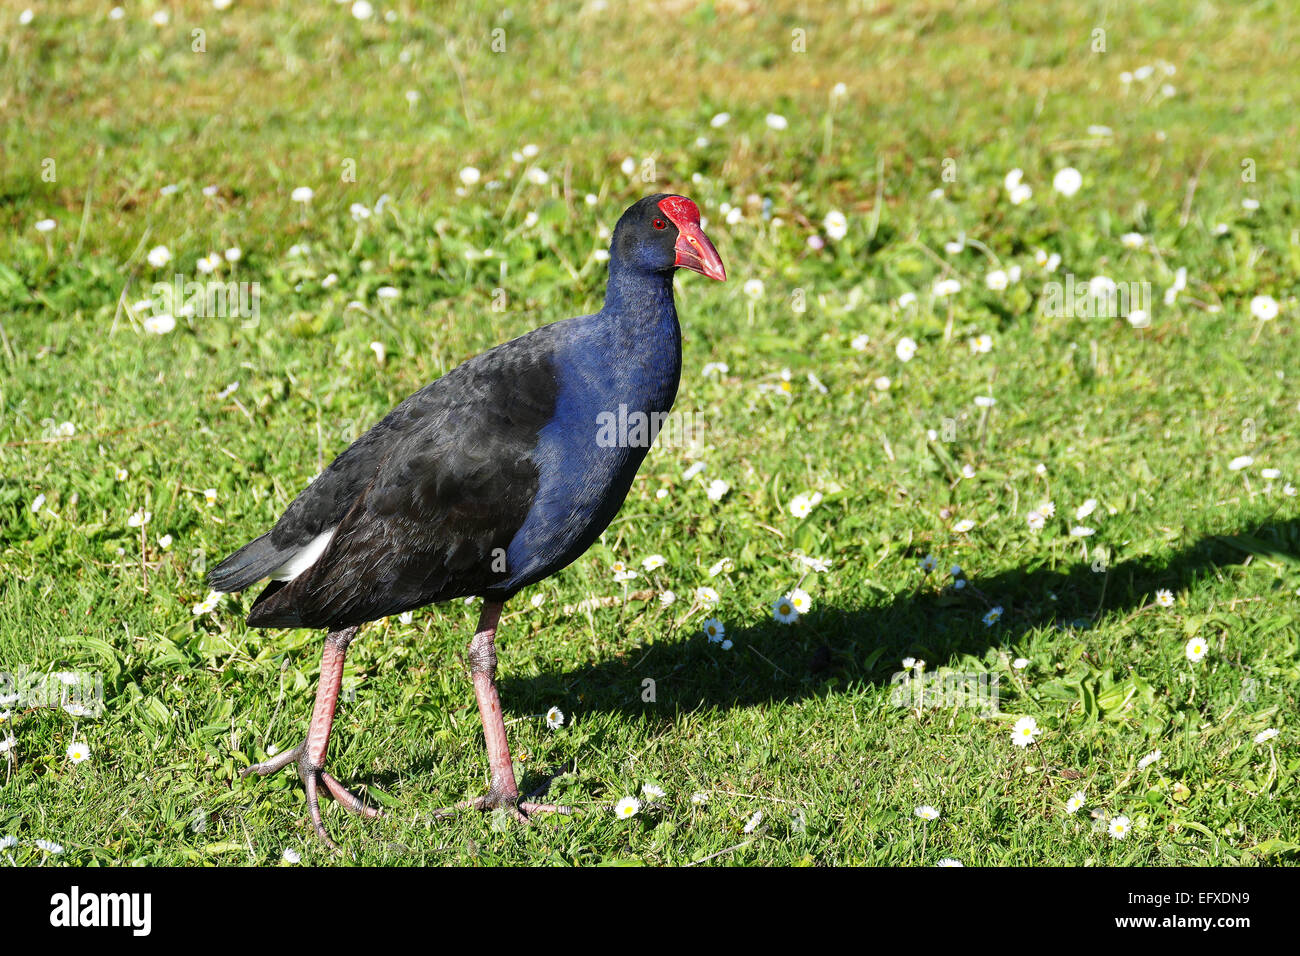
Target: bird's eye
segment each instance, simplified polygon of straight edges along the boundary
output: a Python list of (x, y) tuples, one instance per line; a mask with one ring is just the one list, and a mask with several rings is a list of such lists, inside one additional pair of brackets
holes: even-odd
[(654, 228), (658, 230), (662, 230), (667, 228), (667, 223), (664, 219), (656, 218), (652, 224)]

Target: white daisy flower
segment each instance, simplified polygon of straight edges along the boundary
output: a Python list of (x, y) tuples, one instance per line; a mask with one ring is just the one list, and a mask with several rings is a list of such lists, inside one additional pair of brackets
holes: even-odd
[(1070, 535), (1074, 537), (1088, 537), (1095, 534), (1095, 529), (1087, 526), (1083, 526), (1075, 526), (1070, 529)]
[(1068, 813), (1074, 814), (1083, 807), (1086, 799), (1084, 791), (1078, 791), (1071, 796), (1067, 802), (1066, 807)]
[(982, 618), (983, 623), (989, 627), (996, 623), (1004, 614), (1002, 606), (995, 606), (986, 613)]
[(768, 113), (765, 118), (766, 125), (771, 129), (779, 131), (785, 130), (788, 126), (788, 121), (783, 115), (772, 113)]
[(652, 800), (663, 798), (666, 792), (660, 787), (653, 784), (647, 783), (642, 786), (642, 794)]
[(152, 248), (147, 254), (146, 258), (150, 265), (156, 268), (161, 268), (165, 266), (170, 262), (172, 257), (169, 249), (165, 246), (160, 245)]
[(618, 801), (614, 808), (615, 815), (621, 819), (627, 819), (635, 815), (640, 811), (641, 807), (640, 801), (631, 796), (626, 796)]
[(935, 282), (932, 288), (933, 294), (938, 297), (946, 297), (958, 293), (961, 289), (961, 282), (953, 277)]
[(721, 643), (725, 637), (725, 625), (718, 619), (714, 618), (710, 618), (703, 623), (703, 631), (710, 643)]
[(933, 554), (927, 554), (920, 562), (920, 567), (923, 572), (928, 573), (937, 567), (937, 560)]
[(703, 586), (695, 588), (695, 601), (705, 607), (712, 607), (717, 605), (720, 601), (720, 597), (717, 591), (711, 587)]
[(1160, 760), (1162, 756), (1162, 752), (1158, 749), (1146, 755), (1137, 762), (1137, 769), (1141, 770), (1146, 768)]
[(1121, 242), (1124, 247), (1130, 249), (1140, 249), (1145, 243), (1145, 238), (1142, 234), (1134, 232), (1125, 233), (1121, 238)]
[(796, 589), (787, 596), (794, 609), (801, 615), (808, 613), (811, 608), (811, 597), (807, 592), (801, 589)]
[(910, 361), (914, 357), (918, 347), (916, 341), (910, 337), (903, 337), (897, 344), (895, 349), (897, 357), (905, 363)]
[(765, 288), (763, 281), (756, 278), (751, 278), (745, 282), (742, 288), (744, 294), (752, 300), (757, 300), (762, 298), (764, 294)]
[(811, 493), (802, 493), (794, 497), (789, 504), (789, 509), (792, 515), (797, 518), (804, 518), (824, 499), (820, 491)]
[(1271, 296), (1265, 295), (1259, 295), (1252, 298), (1250, 304), (1250, 310), (1253, 316), (1261, 321), (1271, 321), (1278, 316), (1280, 309), (1278, 302)]
[(1056, 173), (1053, 180), (1053, 188), (1058, 192), (1067, 197), (1071, 197), (1077, 193), (1082, 185), (1082, 177), (1078, 170), (1072, 167), (1065, 167)]
[(1231, 460), (1228, 465), (1229, 471), (1238, 471), (1249, 467), (1254, 464), (1254, 458), (1247, 455), (1245, 456), (1239, 456)]
[(916, 304), (917, 300), (916, 294), (912, 292), (907, 292), (899, 296), (897, 303), (898, 307), (904, 309)]
[(842, 240), (847, 234), (848, 222), (844, 214), (837, 211), (832, 211), (824, 218), (823, 228), (828, 237), (834, 241)]
[(301, 186), (292, 190), (291, 195), (291, 200), (300, 203), (308, 203), (314, 198), (314, 192), (311, 187)]
[(1174, 596), (1170, 590), (1166, 589), (1159, 589), (1156, 593), (1156, 603), (1161, 607), (1169, 608), (1173, 606), (1175, 602)]
[(1111, 837), (1115, 839), (1124, 839), (1128, 834), (1131, 828), (1129, 819), (1125, 816), (1119, 816), (1114, 818), (1110, 821), (1108, 831)]
[(953, 858), (943, 858), (935, 865), (938, 867), (944, 867), (948, 868), (955, 867), (964, 867), (963, 863)]
[(1022, 670), (1028, 667), (1031, 662), (1029, 659), (1022, 657), (1018, 657), (1012, 661), (1012, 667), (1017, 670)]
[(989, 272), (985, 277), (985, 283), (988, 288), (993, 291), (1004, 291), (1008, 286), (1010, 281), (1007, 272), (999, 269)]
[(725, 481), (721, 479), (714, 479), (710, 484), (707, 490), (707, 496), (710, 501), (718, 502), (727, 494), (730, 489), (730, 485)]
[(665, 590), (658, 596), (662, 607), (668, 607), (672, 605), (676, 602), (677, 598), (676, 594), (671, 590)]
[(973, 529), (976, 525), (975, 521), (968, 519), (961, 519), (953, 525), (953, 531), (959, 534), (966, 533)]
[(1033, 190), (1028, 184), (1020, 183), (1008, 191), (1008, 197), (1010, 202), (1014, 205), (1022, 205), (1033, 197)]
[(775, 601), (771, 605), (773, 617), (777, 622), (785, 624), (792, 623), (798, 619), (799, 614), (789, 596), (783, 595)]
[(1095, 498), (1089, 498), (1077, 508), (1075, 514), (1076, 520), (1082, 520), (1092, 514), (1095, 510), (1098, 503)]
[(86, 744), (78, 742), (74, 742), (69, 744), (66, 750), (67, 759), (74, 764), (78, 764), (88, 759), (91, 754), (90, 750)]
[(1026, 716), (1018, 719), (1012, 728), (1012, 742), (1015, 746), (1023, 748), (1035, 742), (1034, 738), (1041, 733), (1041, 729), (1037, 726), (1035, 718)]
[(746, 834), (751, 834), (761, 823), (763, 819), (763, 812), (760, 810), (754, 813), (749, 819), (745, 825), (743, 831)]
[(922, 805), (915, 808), (914, 812), (917, 817), (926, 821), (932, 821), (938, 819), (941, 815), (940, 811), (934, 807), (929, 805)]
[(645, 571), (652, 571), (664, 566), (667, 563), (665, 558), (660, 554), (652, 554), (641, 561), (642, 567)]
[(561, 709), (553, 705), (547, 712), (545, 716), (545, 721), (548, 727), (553, 730), (561, 727), (565, 721), (565, 715)]
[(1208, 652), (1208, 645), (1200, 637), (1190, 639), (1186, 645), (1185, 652), (1186, 656), (1189, 661), (1195, 663), (1200, 661), (1205, 657)]
[(1274, 728), (1269, 728), (1262, 731), (1253, 738), (1255, 743), (1265, 743), (1279, 736), (1279, 731)]

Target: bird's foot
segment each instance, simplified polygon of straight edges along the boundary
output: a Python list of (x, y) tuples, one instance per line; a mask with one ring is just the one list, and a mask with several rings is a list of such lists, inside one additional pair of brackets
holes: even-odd
[(264, 776), (274, 773), (291, 763), (295, 764), (306, 789), (308, 805), (314, 828), (319, 838), (333, 850), (341, 852), (341, 848), (331, 839), (323, 824), (319, 801), (319, 792), (321, 785), (341, 805), (350, 811), (372, 818), (382, 815), (378, 809), (365, 805), (361, 799), (346, 788), (335, 778), (311, 760), (307, 753), (306, 741), (296, 747), (258, 764), (252, 765), (240, 771), (240, 777), (244, 778), (254, 773)]
[(521, 797), (517, 790), (493, 786), (486, 795), (433, 811), (434, 819), (443, 819), (463, 810), (476, 810), (487, 812), (500, 808), (506, 810), (518, 823), (529, 824), (532, 814), (543, 813), (572, 814), (572, 808), (564, 805), (537, 802), (533, 798), (541, 795), (544, 789)]

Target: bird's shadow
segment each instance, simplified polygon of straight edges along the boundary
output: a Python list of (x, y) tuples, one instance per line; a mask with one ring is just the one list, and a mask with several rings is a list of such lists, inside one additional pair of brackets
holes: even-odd
[[(532, 713), (563, 700), (582, 712), (602, 711), (636, 715), (652, 721), (672, 721), (680, 712), (706, 708), (732, 708), (796, 700), (896, 680), (904, 655), (926, 660), (928, 668), (955, 667), (963, 656), (984, 657), (992, 648), (1013, 651), (1030, 632), (1050, 628), (1072, 628), (1082, 636), (1100, 623), (1161, 609), (1154, 605), (1157, 590), (1190, 591), (1220, 568), (1258, 559), (1300, 566), (1300, 518), (1277, 522), (1261, 514), (1221, 533), (1207, 533), (1185, 548), (1108, 565), (1094, 558), (1054, 569), (1041, 561), (993, 575), (973, 577), (965, 588), (954, 590), (948, 567), (939, 566), (926, 576), (918, 569), (918, 586), (852, 607), (817, 607), (791, 627), (774, 621), (727, 631), (731, 650), (709, 643), (696, 628), (593, 664), (529, 675), (502, 675), (498, 683), (507, 709)], [(994, 605), (1003, 607), (1002, 617), (990, 626), (983, 617)], [(923, 551), (910, 556), (919, 564)]]

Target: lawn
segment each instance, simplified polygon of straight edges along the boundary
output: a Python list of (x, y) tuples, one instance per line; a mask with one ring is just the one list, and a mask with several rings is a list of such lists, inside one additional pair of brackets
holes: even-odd
[[(1291, 865), (1300, 860), (1297, 804), (1300, 551), (1300, 384), (1296, 14), (1289, 4), (924, 2), (823, 4), (675, 1), (546, 5), (280, 2), (102, 4), (0, 3), (0, 790), (0, 862), (21, 864), (374, 864), (927, 865)], [(577, 811), (522, 827), (497, 814), (434, 819), (434, 809), (484, 792), (487, 760), (463, 653), (480, 609), (460, 601), (367, 625), (351, 648), (328, 769), (386, 813), (369, 822), (326, 802), (325, 823), (349, 855), (335, 856), (314, 838), (295, 774), (240, 780), (238, 771), (302, 739), (320, 666), (321, 632), (247, 629), (242, 620), (257, 591), (208, 600), (206, 568), (271, 525), (300, 488), (399, 400), (478, 352), (548, 322), (599, 308), (609, 231), (630, 202), (659, 191), (696, 199), (731, 278), (677, 278), (685, 362), (676, 408), (693, 429), (652, 450), (619, 516), (587, 555), (508, 604), (498, 644), (500, 690), (521, 779)], [(252, 308), (182, 308), (153, 287), (192, 281), (234, 283)], [(803, 613), (787, 624), (773, 607), (798, 590)], [(641, 808), (623, 820), (613, 806), (631, 795)]]

